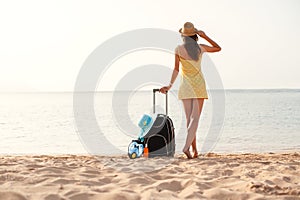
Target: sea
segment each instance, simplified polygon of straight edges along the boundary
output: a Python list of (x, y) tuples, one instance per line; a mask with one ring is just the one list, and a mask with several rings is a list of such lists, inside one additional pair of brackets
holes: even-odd
[[(166, 95), (156, 93), (155, 113), (153, 113), (153, 91), (111, 91), (109, 92), (82, 93), (62, 92), (16, 93), (0, 93), (0, 154), (4, 155), (45, 154), (75, 154), (126, 155), (129, 143), (139, 137), (141, 130), (138, 123), (143, 115), (147, 114), (154, 118), (158, 112), (166, 115)], [(199, 151), (221, 153), (260, 153), (294, 151), (300, 151), (300, 89), (265, 89), (253, 90), (234, 89), (223, 91), (224, 96), (213, 96), (213, 92), (209, 92), (209, 99), (204, 102), (196, 137)], [(174, 90), (168, 94), (168, 115), (173, 121), (175, 133), (176, 152), (181, 153), (187, 135), (186, 122), (182, 102), (177, 99), (177, 94)]]

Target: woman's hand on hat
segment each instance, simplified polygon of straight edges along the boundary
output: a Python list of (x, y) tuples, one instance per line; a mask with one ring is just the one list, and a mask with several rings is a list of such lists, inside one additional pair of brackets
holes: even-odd
[(159, 91), (164, 94), (166, 94), (169, 89), (170, 91), (171, 85), (168, 86), (165, 86), (161, 88), (160, 89)]
[(197, 29), (197, 34), (201, 37), (205, 37), (206, 35), (204, 31), (198, 30)]

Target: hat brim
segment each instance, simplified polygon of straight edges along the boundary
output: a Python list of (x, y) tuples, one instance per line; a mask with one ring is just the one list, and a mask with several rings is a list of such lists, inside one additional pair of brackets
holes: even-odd
[(179, 34), (180, 32), (182, 36), (192, 36), (196, 34), (197, 34), (197, 31), (199, 31), (195, 28), (194, 27), (194, 32), (190, 33), (184, 33), (182, 32), (182, 28), (179, 29)]

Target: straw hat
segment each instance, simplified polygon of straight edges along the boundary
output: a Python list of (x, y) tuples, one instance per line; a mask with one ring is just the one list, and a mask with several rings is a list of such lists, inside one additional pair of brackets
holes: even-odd
[(179, 31), (180, 32), (182, 36), (191, 36), (197, 34), (197, 30), (191, 22), (186, 22), (183, 27), (184, 28), (180, 28)]

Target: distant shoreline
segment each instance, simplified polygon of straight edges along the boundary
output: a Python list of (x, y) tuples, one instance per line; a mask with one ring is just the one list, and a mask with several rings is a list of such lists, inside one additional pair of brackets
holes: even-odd
[[(263, 89), (224, 89), (225, 92), (259, 92), (257, 93), (264, 92), (300, 92), (300, 88), (273, 88), (267, 89), (261, 88)], [(1, 92), (0, 90), (0, 94), (49, 94), (54, 93), (52, 94), (69, 93), (74, 93), (74, 92), (75, 91), (27, 91), (19, 92), (9, 91), (5, 91)], [(132, 90), (118, 90), (116, 91), (112, 90), (108, 90), (106, 91), (83, 91), (75, 92), (75, 93), (103, 93), (122, 92), (132, 92)], [(208, 89), (208, 93), (210, 90), (211, 92), (216, 91), (224, 91), (221, 89)], [(137, 90), (139, 91), (134, 91), (137, 92), (152, 92), (152, 90)], [(173, 92), (177, 92), (179, 90), (172, 90)]]

